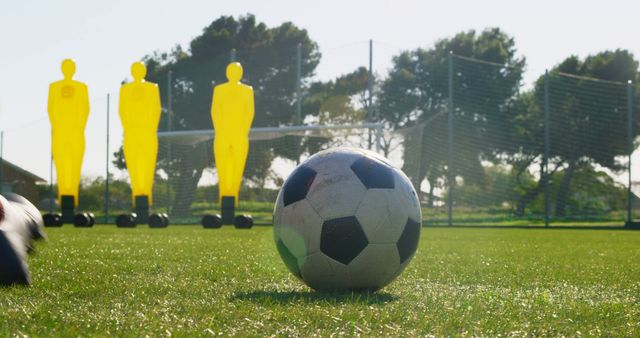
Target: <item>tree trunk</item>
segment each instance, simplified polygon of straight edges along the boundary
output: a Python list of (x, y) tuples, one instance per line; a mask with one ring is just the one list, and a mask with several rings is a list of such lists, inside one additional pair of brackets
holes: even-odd
[(567, 169), (563, 177), (557, 192), (556, 198), (555, 215), (558, 216), (565, 216), (566, 200), (569, 194), (570, 183), (575, 172), (576, 166), (576, 160), (571, 160)]
[(515, 215), (518, 216), (524, 216), (526, 207), (540, 194), (544, 187), (543, 181), (544, 180), (540, 179), (535, 187), (528, 191), (518, 199), (516, 206)]
[[(516, 204), (516, 208), (515, 213), (516, 216), (524, 216), (526, 208), (544, 189), (544, 178), (541, 174), (541, 176), (537, 183), (535, 187), (529, 190), (523, 195), (519, 198)], [(544, 172), (544, 168), (542, 163), (540, 163), (540, 173)], [(522, 168), (521, 172), (525, 170), (528, 165)], [(518, 182), (520, 185), (520, 181), (518, 178)]]
[(424, 196), (420, 188), (420, 185), (424, 177), (422, 178), (414, 177), (410, 177), (411, 182), (417, 194), (419, 201), (422, 201)]
[[(531, 189), (526, 191), (526, 193), (519, 198), (516, 204), (516, 208), (515, 212), (514, 212), (516, 216), (524, 216), (527, 207), (538, 195), (544, 191), (545, 187), (545, 183), (544, 176), (541, 176), (537, 182), (536, 186)], [(548, 178), (548, 184), (551, 184), (551, 179), (553, 175), (560, 167), (562, 163), (557, 163), (554, 169), (546, 174)], [(525, 171), (528, 166), (533, 162), (533, 157), (528, 163), (520, 168), (521, 170), (518, 176), (518, 184), (521, 184), (519, 177), (520, 174)], [(544, 171), (544, 165), (541, 161), (539, 171), (542, 174)]]
[(435, 199), (434, 193), (434, 189), (435, 189), (434, 185), (430, 185), (430, 188), (428, 194), (428, 207), (433, 208), (434, 206), (434, 197)]

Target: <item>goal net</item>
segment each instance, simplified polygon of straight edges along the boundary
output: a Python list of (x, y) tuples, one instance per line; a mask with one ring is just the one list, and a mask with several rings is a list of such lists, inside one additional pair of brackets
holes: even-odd
[[(250, 212), (259, 224), (270, 222), (273, 205), (280, 187), (291, 171), (301, 162), (318, 151), (333, 147), (350, 146), (379, 151), (383, 142), (382, 124), (367, 124), (332, 126), (297, 126), (253, 128), (249, 134), (250, 145), (239, 198), (240, 202), (237, 212)], [(170, 214), (172, 223), (198, 223), (204, 214), (219, 213), (218, 198), (218, 181), (213, 150), (214, 130), (192, 130), (190, 131), (168, 131), (159, 133), (159, 147), (156, 179), (154, 183), (154, 211), (159, 212), (166, 212)]]

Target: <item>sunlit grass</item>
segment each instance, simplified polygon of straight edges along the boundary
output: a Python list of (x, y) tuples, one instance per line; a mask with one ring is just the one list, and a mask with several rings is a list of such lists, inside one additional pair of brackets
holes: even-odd
[(29, 261), (34, 282), (33, 287), (0, 288), (0, 335), (64, 336), (225, 335), (255, 336), (274, 335), (310, 336), (320, 335), (414, 336), (420, 334), (451, 335), (571, 335), (640, 336), (640, 232), (605, 230), (477, 229), (424, 228), (419, 249), (412, 263), (399, 279), (380, 292), (372, 294), (320, 294), (307, 288), (288, 273), (277, 254), (270, 228), (205, 230), (194, 226), (170, 227), (166, 229), (117, 229), (112, 226), (98, 226), (90, 229), (62, 228), (48, 230), (49, 242), (38, 245), (37, 252)]

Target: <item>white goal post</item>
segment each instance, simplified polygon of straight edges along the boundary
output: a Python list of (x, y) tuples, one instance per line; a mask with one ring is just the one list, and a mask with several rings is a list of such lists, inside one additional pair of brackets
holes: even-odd
[[(263, 140), (292, 135), (304, 136), (319, 131), (328, 130), (346, 130), (367, 129), (375, 131), (375, 142), (376, 152), (380, 152), (383, 128), (383, 124), (379, 123), (363, 123), (361, 124), (335, 125), (304, 125), (292, 126), (270, 127), (263, 127), (251, 128), (249, 136), (249, 140)], [(171, 139), (171, 141), (180, 144), (196, 144), (214, 139), (215, 131), (212, 129), (203, 129), (199, 130), (175, 131), (166, 131), (158, 132), (159, 139)]]
[[(243, 179), (242, 201), (250, 202), (273, 201), (277, 188), (298, 163), (316, 151), (339, 146), (366, 148), (381, 153), (385, 135), (382, 123), (363, 123), (361, 124), (329, 125), (308, 125), (252, 128), (249, 134), (250, 146)], [(213, 212), (217, 200), (214, 188), (217, 183), (217, 173), (215, 169), (213, 149), (214, 129), (163, 131), (158, 133), (159, 145), (157, 171), (153, 194), (154, 208), (171, 213), (173, 222), (176, 217), (188, 222), (197, 222), (201, 214)]]

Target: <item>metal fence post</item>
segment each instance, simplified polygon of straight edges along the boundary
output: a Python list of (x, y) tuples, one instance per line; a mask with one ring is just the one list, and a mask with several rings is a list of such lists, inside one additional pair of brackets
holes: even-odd
[[(169, 70), (167, 76), (167, 131), (171, 132), (173, 128), (173, 124), (172, 99), (172, 72), (173, 71)], [(165, 188), (167, 197), (166, 208), (165, 212), (169, 212), (171, 205), (171, 195), (169, 191), (169, 180), (167, 180)], [(167, 138), (167, 166), (170, 166), (171, 162), (172, 151), (171, 140)]]
[(632, 192), (632, 163), (633, 141), (633, 98), (632, 81), (629, 80), (627, 84), (627, 116), (628, 120), (627, 137), (628, 169), (628, 181), (627, 198), (628, 202), (627, 209), (627, 224), (631, 226), (633, 214), (632, 213), (633, 209), (632, 202), (633, 193)]
[(375, 131), (376, 132), (375, 139), (375, 148), (377, 153), (380, 153), (382, 149), (382, 143), (381, 145), (382, 139), (382, 132), (383, 134), (382, 124), (378, 123), (377, 124)]
[(373, 84), (374, 84), (372, 67), (373, 49), (373, 41), (369, 39), (369, 58), (368, 81), (368, 91), (367, 120), (368, 122), (372, 121), (373, 117), (373, 109), (372, 105), (373, 93)]
[(53, 181), (54, 163), (52, 149), (52, 147), (50, 147), (50, 173), (49, 196), (49, 207), (48, 211), (50, 214), (53, 213), (54, 196), (53, 187)]
[[(373, 96), (373, 87), (374, 83), (372, 66), (373, 68), (373, 41), (371, 38), (369, 41), (369, 63), (367, 83), (368, 92), (367, 105), (367, 114), (365, 120), (367, 122), (373, 122), (373, 108), (372, 104)], [(370, 150), (372, 147), (372, 134), (370, 129), (368, 132), (368, 149)]]
[[(416, 162), (416, 167), (415, 176), (416, 180), (415, 182), (416, 186), (414, 187), (417, 192), (421, 191), (420, 190), (421, 181), (418, 181), (420, 177), (421, 173), (423, 150), (423, 145), (424, 131), (426, 127), (426, 123), (423, 126), (417, 125), (419, 131), (416, 143), (416, 153), (418, 154)], [(432, 202), (430, 199), (430, 203)]]
[(298, 125), (302, 125), (301, 102), (301, 78), (302, 58), (301, 43), (298, 43), (297, 48), (297, 56), (296, 91), (296, 116)]
[(236, 49), (234, 48), (235, 49), (231, 49), (230, 56), (230, 62), (236, 62)]
[(452, 169), (453, 157), (453, 127), (454, 122), (453, 117), (454, 112), (453, 79), (453, 54), (450, 50), (448, 57), (448, 157), (447, 172), (448, 194), (448, 225), (451, 226), (453, 225), (452, 219), (453, 215), (452, 203), (453, 205), (453, 195), (454, 183), (453, 185), (454, 174)]
[(48, 211), (50, 214), (53, 213), (54, 196), (53, 189), (53, 167), (54, 169), (53, 156), (51, 151), (50, 156), (50, 174), (49, 195), (49, 209)]
[(106, 168), (105, 191), (105, 214), (104, 223), (108, 223), (109, 215), (110, 202), (109, 183), (110, 178), (109, 177), (110, 172), (109, 171), (109, 161), (110, 155), (109, 157), (110, 129), (110, 93), (107, 94), (106, 119)]
[(545, 70), (544, 81), (544, 143), (543, 166), (543, 174), (542, 172), (544, 183), (544, 217), (545, 227), (549, 227), (549, 206), (550, 184), (550, 180), (548, 166), (550, 151), (550, 127), (549, 94), (549, 83), (548, 70)]

